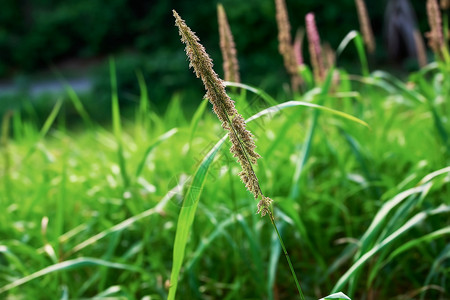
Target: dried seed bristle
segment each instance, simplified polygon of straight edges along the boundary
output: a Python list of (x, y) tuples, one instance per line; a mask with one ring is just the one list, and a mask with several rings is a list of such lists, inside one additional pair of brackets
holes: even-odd
[(220, 46), (222, 54), (223, 60), (224, 77), (226, 81), (240, 82), (239, 66), (237, 58), (237, 53), (235, 45), (233, 36), (231, 31), (229, 25), (225, 11), (222, 5), (218, 3), (218, 20), (219, 26)]
[(450, 8), (450, 0), (441, 0), (440, 2), (440, 6), (442, 10), (446, 10)]

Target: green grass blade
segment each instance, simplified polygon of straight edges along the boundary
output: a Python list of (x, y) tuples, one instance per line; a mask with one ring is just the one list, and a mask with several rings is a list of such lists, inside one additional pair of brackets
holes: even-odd
[(130, 183), (129, 177), (126, 170), (126, 161), (124, 156), (122, 136), (121, 120), (120, 113), (119, 101), (118, 96), (117, 85), (116, 70), (114, 58), (110, 58), (110, 77), (112, 94), (111, 98), (112, 104), (112, 113), (113, 131), (116, 139), (117, 145), (117, 153), (121, 176), (125, 187), (128, 187)]
[[(0, 148), (0, 152), (3, 157), (3, 166), (2, 179), (5, 193), (5, 197), (1, 197), (0, 204), (4, 208), (8, 207), (9, 203), (12, 203), (12, 197), (11, 193), (13, 188), (12, 189), (11, 174), (11, 162), (10, 143), (9, 139), (11, 118), (13, 115), (13, 111), (7, 111), (3, 116), (1, 124)], [(7, 223), (9, 218), (9, 214), (5, 213), (1, 219), (0, 217), (0, 226), (3, 222)]]
[(400, 91), (402, 95), (406, 95), (407, 96), (412, 100), (418, 103), (426, 103), (426, 98), (421, 94), (414, 90), (409, 89), (406, 85), (405, 83), (404, 83), (394, 76), (386, 72), (377, 70), (379, 71), (372, 72), (372, 77), (377, 80), (382, 80), (387, 82), (394, 86), (396, 89)]
[(63, 103), (63, 102), (60, 98), (55, 104), (51, 112), (44, 123), (39, 133), (39, 137), (37, 143), (34, 144), (29, 150), (25, 156), (23, 160), (23, 162), (27, 161), (32, 154), (36, 151), (38, 144), (47, 134), (54, 122), (60, 110)]
[(323, 105), (300, 101), (288, 101), (268, 108), (256, 114), (248, 119), (246, 120), (252, 121), (264, 115), (271, 115), (284, 109), (287, 108), (299, 106), (308, 107), (330, 113), (348, 120), (359, 124), (368, 128), (370, 128), (368, 124), (362, 120), (358, 118), (343, 112), (323, 106)]
[(148, 157), (152, 150), (157, 146), (164, 141), (168, 139), (178, 132), (177, 128), (173, 128), (159, 137), (158, 137), (156, 141), (151, 144), (146, 150), (140, 162), (139, 163), (135, 173), (135, 177), (138, 178), (142, 172), (143, 169), (146, 163)]
[(39, 134), (40, 139), (42, 139), (47, 134), (55, 120), (60, 110), (63, 103), (63, 102), (61, 99), (57, 101), (50, 114), (44, 123), (44, 124)]
[[(445, 261), (448, 261), (450, 258), (450, 244), (447, 244), (446, 246), (436, 258), (434, 261), (430, 271), (425, 280), (424, 285), (425, 286), (429, 286), (430, 283), (435, 276), (440, 272), (445, 273), (443, 272), (447, 272), (446, 269), (449, 270), (446, 266)], [(425, 298), (427, 290), (425, 289), (423, 293), (420, 298), (420, 300), (426, 299), (428, 298)], [(446, 289), (443, 289), (443, 293), (445, 294)], [(445, 280), (443, 284), (444, 286), (445, 284)]]
[[(398, 194), (390, 200), (385, 203), (378, 212), (375, 216), (371, 223), (369, 227), (361, 238), (359, 243), (360, 247), (358, 251), (355, 256), (354, 261), (356, 261), (368, 252), (372, 245), (375, 245), (380, 232), (385, 228), (388, 214), (394, 210), (398, 206), (407, 199), (412, 196), (415, 196), (416, 194), (425, 193), (430, 189), (432, 185), (430, 182), (421, 186), (409, 189)], [(352, 274), (351, 280), (348, 292), (352, 295), (360, 274), (360, 270), (355, 270)]]
[(242, 88), (251, 92), (259, 96), (266, 101), (269, 105), (274, 106), (276, 106), (278, 103), (274, 98), (261, 89), (248, 85), (240, 83), (224, 81), (225, 86), (229, 86)]
[(437, 208), (424, 211), (417, 214), (397, 230), (381, 242), (377, 244), (369, 251), (359, 258), (342, 277), (341, 277), (331, 291), (335, 292), (342, 289), (347, 282), (348, 282), (355, 272), (359, 270), (363, 265), (379, 251), (388, 245), (408, 231), (413, 227), (423, 222), (428, 216), (445, 213), (450, 213), (450, 205), (445, 205), (443, 204)]
[(423, 184), (428, 182), (441, 175), (448, 173), (450, 173), (450, 166), (443, 168), (433, 172), (425, 176), (419, 183), (419, 184)]
[[(205, 157), (195, 173), (192, 183), (185, 197), (180, 213), (178, 221), (174, 247), (173, 258), (172, 272), (170, 281), (171, 285), (168, 299), (175, 299), (176, 290), (178, 284), (178, 280), (184, 255), (188, 235), (194, 219), (195, 213), (208, 170), (217, 152), (226, 140), (227, 136), (226, 134), (211, 150)], [(260, 112), (247, 119), (246, 122), (251, 122), (263, 116), (272, 114), (288, 107), (296, 106), (299, 105), (290, 103), (288, 104), (280, 104)]]
[[(311, 148), (312, 140), (314, 135), (318, 120), (319, 116), (319, 111), (315, 110), (314, 113), (309, 130), (305, 139), (303, 146), (302, 151), (297, 162), (292, 181), (291, 190), (289, 196), (292, 199), (296, 199), (300, 193), (299, 184), (300, 177), (307, 160), (309, 156), (309, 152)], [(329, 71), (322, 88), (320, 95), (319, 101), (319, 105), (323, 104), (325, 100), (331, 86), (332, 79), (332, 75), (334, 71), (332, 67)]]
[(189, 145), (189, 149), (191, 149), (191, 143), (192, 141), (200, 120), (208, 104), (208, 100), (204, 99), (203, 100), (198, 107), (192, 118), (190, 125), (190, 132)]
[[(121, 231), (129, 227), (135, 223), (156, 213), (161, 213), (172, 197), (176, 195), (176, 191), (181, 190), (186, 182), (182, 181), (167, 193), (156, 206), (143, 212), (139, 214), (129, 218), (93, 236), (88, 239), (77, 245), (68, 252), (67, 256), (73, 255), (75, 253), (97, 242), (107, 236), (113, 233)], [(86, 228), (87, 227), (82, 227), (77, 233)]]
[(431, 187), (431, 182), (423, 185), (409, 189), (398, 194), (390, 200), (385, 203), (378, 212), (375, 216), (370, 225), (360, 240), (360, 253), (364, 253), (375, 240), (377, 235), (384, 227), (385, 221), (388, 215), (393, 209), (410, 196), (416, 194), (421, 193), (427, 190)]
[(364, 46), (363, 40), (360, 33), (357, 31), (350, 31), (344, 38), (341, 42), (337, 49), (336, 54), (336, 56), (339, 56), (352, 40), (353, 40), (358, 54), (361, 66), (362, 73), (365, 77), (369, 75), (369, 70), (367, 58), (365, 51)]
[(186, 270), (191, 269), (202, 256), (203, 253), (208, 247), (213, 245), (212, 241), (213, 242), (216, 238), (225, 233), (225, 229), (236, 222), (238, 217), (240, 218), (244, 217), (241, 215), (236, 216), (232, 216), (221, 222), (216, 225), (214, 231), (208, 236), (203, 238), (200, 244), (192, 255), (190, 260), (185, 266)]
[(302, 78), (303, 78), (305, 85), (305, 90), (309, 90), (313, 88), (314, 86), (314, 78), (313, 73), (309, 67), (308, 65), (302, 64), (303, 65), (299, 66), (299, 73), (301, 77)]
[(351, 300), (348, 296), (341, 292), (336, 293), (332, 294), (320, 299), (321, 300), (339, 299), (346, 300)]
[(370, 184), (370, 189), (374, 198), (378, 200), (381, 196), (381, 192), (379, 188), (371, 184), (375, 179), (371, 173), (366, 163), (366, 160), (359, 144), (353, 137), (342, 128), (338, 128), (341, 135), (343, 135), (351, 150), (353, 154), (358, 162), (365, 177)]
[(401, 254), (409, 250), (414, 247), (418, 246), (418, 245), (431, 242), (433, 240), (444, 237), (445, 236), (450, 235), (450, 226), (448, 226), (441, 229), (435, 231), (416, 239), (409, 241), (398, 248), (395, 249), (389, 256), (385, 262), (386, 263), (390, 262), (391, 261), (396, 257)]
[(83, 121), (88, 128), (92, 128), (93, 127), (93, 123), (91, 118), (86, 110), (83, 105), (80, 99), (74, 89), (67, 83), (65, 83), (64, 86), (67, 93), (69, 97), (70, 102), (71, 101), (79, 115), (80, 115)]
[[(358, 123), (369, 128), (368, 124), (360, 119), (346, 113), (317, 104), (301, 101), (297, 101), (293, 100), (284, 102), (280, 104), (273, 98), (262, 90), (251, 86), (239, 83), (231, 82), (223, 82), (228, 86), (234, 86), (243, 88), (252, 92), (263, 98), (266, 102), (272, 106), (251, 117), (249, 120), (252, 120), (259, 117), (259, 114), (267, 114), (275, 112), (278, 110), (281, 110), (287, 107), (302, 106), (309, 107), (325, 111), (338, 116)], [(326, 89), (326, 93), (328, 91), (331, 83), (331, 77), (333, 76), (329, 75), (330, 81), (326, 82), (322, 90)], [(313, 94), (313, 96), (321, 98), (323, 94), (316, 95)], [(344, 95), (347, 97), (349, 95)], [(320, 90), (318, 90), (321, 94)], [(332, 74), (332, 72), (329, 73)]]
[(0, 288), (0, 294), (12, 289), (20, 286), (33, 280), (44, 276), (52, 273), (95, 266), (99, 266), (103, 267), (128, 270), (128, 271), (141, 273), (143, 271), (141, 268), (131, 265), (118, 263), (114, 263), (107, 261), (99, 259), (93, 258), (85, 258), (83, 257), (70, 260), (55, 264), (40, 270), (29, 275), (16, 280), (15, 281)]
[(138, 123), (146, 129), (148, 130), (148, 124), (147, 122), (148, 118), (148, 114), (150, 110), (149, 100), (147, 87), (145, 81), (143, 74), (141, 71), (136, 71), (136, 74), (138, 82), (140, 93), (139, 109), (137, 110), (139, 111), (138, 118)]
[(227, 135), (221, 139), (205, 157), (195, 173), (191, 184), (184, 198), (178, 220), (176, 233), (173, 252), (173, 263), (170, 281), (171, 285), (169, 291), (168, 300), (174, 300), (178, 284), (178, 280), (182, 264), (184, 258), (185, 250), (190, 229), (193, 223), (197, 206), (205, 181), (209, 168), (214, 159), (215, 156), (225, 141), (227, 137)]
[[(268, 298), (271, 300), (275, 299), (273, 291), (274, 285), (275, 285), (276, 273), (277, 268), (281, 252), (281, 245), (278, 240), (278, 238), (275, 231), (272, 234), (270, 242), (270, 253), (268, 270), (267, 291)], [(283, 232), (284, 227), (285, 223), (281, 222), (278, 226), (280, 232)]]

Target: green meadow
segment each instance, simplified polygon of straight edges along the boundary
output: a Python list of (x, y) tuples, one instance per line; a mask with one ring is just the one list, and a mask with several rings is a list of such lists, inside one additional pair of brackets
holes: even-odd
[[(256, 213), (258, 201), (248, 192), (239, 177), (240, 167), (229, 150), (231, 144), (207, 99), (195, 99), (195, 109), (187, 110), (180, 95), (167, 95), (167, 107), (164, 111), (156, 110), (148, 96), (148, 85), (138, 71), (136, 77), (140, 90), (138, 104), (125, 114), (120, 104), (115, 61), (110, 58), (110, 122), (97, 122), (85, 108), (84, 100), (68, 87), (66, 95), (55, 102), (42, 123), (24, 116), (24, 111), (8, 111), (2, 118), (0, 155), (0, 299), (167, 299), (176, 295), (176, 299), (298, 299), (298, 293), (293, 275), (270, 219)], [(422, 68), (401, 78), (384, 71), (369, 69), (361, 35), (354, 30), (344, 39), (337, 51), (337, 64), (328, 68), (323, 81), (314, 80), (313, 70), (306, 66), (298, 70), (304, 80), (301, 91), (294, 92), (281, 88), (277, 95), (269, 94), (259, 87), (225, 81), (227, 92), (247, 122), (247, 129), (252, 132), (260, 158), (254, 168), (263, 192), (274, 200), (270, 210), (306, 299), (318, 299), (341, 291), (353, 299), (449, 299), (450, 292), (450, 56), (444, 52)], [(350, 73), (339, 65), (339, 55), (350, 48), (356, 52), (357, 72)], [(77, 112), (77, 124), (71, 124), (65, 114), (69, 109)]]

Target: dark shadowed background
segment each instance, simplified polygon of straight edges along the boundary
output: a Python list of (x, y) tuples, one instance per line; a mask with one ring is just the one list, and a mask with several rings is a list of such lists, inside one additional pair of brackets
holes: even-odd
[[(119, 85), (120, 100), (123, 105), (133, 104), (139, 97), (136, 71), (142, 71), (147, 84), (151, 101), (163, 110), (168, 98), (178, 92), (185, 102), (198, 101), (203, 94), (202, 86), (191, 73), (170, 11), (174, 8), (199, 37), (214, 61), (216, 72), (222, 75), (216, 12), (217, 1), (192, 1), (180, 0), (158, 1), (118, 0), (103, 1), (89, 0), (3, 0), (0, 12), (0, 95), (2, 112), (10, 108), (16, 108), (31, 98), (48, 98), (47, 93), (57, 93), (61, 78), (67, 79), (80, 95), (90, 94), (82, 97), (92, 112), (108, 103), (110, 96), (108, 57), (113, 56), (116, 62)], [(235, 39), (243, 82), (261, 87), (270, 92), (277, 93), (288, 78), (277, 50), (277, 31), (274, 0), (223, 0), (223, 4)], [(314, 11), (322, 42), (328, 42), (335, 49), (348, 32), (359, 28), (354, 0), (321, 1), (311, 0), (294, 1), (286, 0), (293, 36), (297, 28), (304, 27), (304, 14)], [(388, 61), (383, 42), (383, 18), (387, 2), (367, 0), (367, 4), (377, 42), (377, 49), (371, 60), (372, 68), (387, 66)], [(349, 46), (339, 59), (338, 64), (350, 70), (359, 68), (354, 48)], [(424, 1), (411, 1), (416, 11), (421, 31), (427, 31)], [(308, 57), (306, 46), (303, 54)]]

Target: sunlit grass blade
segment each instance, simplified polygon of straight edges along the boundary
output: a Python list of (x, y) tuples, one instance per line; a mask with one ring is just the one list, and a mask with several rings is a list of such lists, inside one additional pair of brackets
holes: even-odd
[(369, 75), (369, 70), (367, 58), (365, 51), (364, 44), (361, 34), (357, 31), (350, 31), (344, 38), (341, 42), (337, 49), (336, 54), (336, 56), (339, 56), (352, 40), (353, 40), (358, 54), (361, 66), (362, 73), (365, 77)]
[(222, 221), (215, 225), (214, 231), (206, 237), (203, 238), (200, 244), (192, 255), (190, 260), (185, 264), (186, 270), (188, 270), (193, 267), (202, 256), (203, 252), (209, 248), (207, 247), (213, 246), (213, 241), (221, 235), (225, 234), (225, 230), (228, 226), (232, 225), (237, 221), (238, 217), (240, 218), (244, 217), (241, 215), (236, 216), (232, 216)]
[(168, 139), (178, 132), (177, 128), (173, 128), (159, 137), (158, 137), (156, 141), (154, 142), (149, 146), (147, 148), (142, 158), (139, 163), (135, 173), (135, 177), (138, 178), (142, 172), (143, 169), (147, 161), (147, 158), (154, 148), (164, 141)]
[(431, 98), (427, 97), (416, 91), (407, 87), (406, 84), (401, 81), (392, 75), (386, 72), (382, 71), (376, 71), (372, 74), (374, 78), (376, 78), (391, 82), (402, 94), (407, 96), (411, 99), (418, 102), (427, 104), (430, 111), (433, 117), (435, 127), (438, 133), (444, 144), (447, 148), (447, 151), (450, 152), (449, 134), (444, 126), (445, 122), (443, 118), (439, 114), (435, 106), (434, 99), (436, 97)]
[(44, 123), (39, 133), (38, 141), (31, 147), (25, 156), (23, 160), (23, 162), (27, 161), (29, 158), (36, 150), (39, 142), (46, 136), (54, 122), (60, 110), (63, 103), (63, 102), (60, 98), (55, 104), (51, 112)]
[[(13, 111), (7, 111), (3, 116), (1, 129), (0, 144), (0, 150), (2, 154), (3, 158), (3, 171), (2, 173), (4, 190), (5, 192), (5, 197), (1, 197), (4, 198), (0, 200), (0, 205), (6, 208), (10, 204), (7, 202), (11, 202), (12, 198), (11, 192), (12, 188), (10, 169), (11, 167), (11, 161), (10, 144), (9, 146), (10, 140), (9, 141), (11, 117), (13, 116)], [(9, 214), (5, 213), (2, 220), (6, 224)]]
[(412, 89), (410, 89), (406, 86), (407, 85), (394, 76), (388, 73), (383, 71), (378, 70), (376, 71), (375, 71), (371, 74), (373, 78), (379, 80), (383, 80), (391, 84), (404, 95), (408, 96), (410, 99), (419, 103), (426, 103), (426, 99), (423, 95)]
[(270, 107), (256, 114), (247, 120), (254, 120), (260, 116), (268, 114), (270, 115), (280, 111), (286, 108), (300, 106), (308, 107), (330, 113), (348, 120), (359, 124), (368, 128), (370, 127), (366, 122), (358, 118), (343, 112), (321, 105), (307, 102), (297, 101), (287, 101), (272, 107)]
[[(174, 299), (177, 287), (179, 275), (184, 257), (184, 253), (187, 241), (187, 237), (195, 216), (195, 212), (204, 183), (208, 169), (218, 150), (222, 145), (227, 137), (225, 135), (205, 157), (196, 172), (192, 183), (185, 197), (185, 201), (189, 201), (190, 206), (183, 205), (181, 210), (177, 227), (177, 232), (175, 240), (172, 271), (171, 280), (170, 278), (171, 286), (169, 293), (169, 299)], [(304, 104), (300, 102), (298, 103), (291, 101), (290, 102), (277, 105), (264, 110), (254, 115), (246, 120), (247, 123), (266, 115), (271, 115), (286, 108), (302, 105)], [(311, 106), (311, 103), (303, 103), (307, 106)], [(359, 123), (365, 124), (361, 120)]]
[(403, 253), (408, 251), (412, 248), (416, 247), (422, 244), (428, 244), (432, 241), (436, 239), (442, 238), (446, 236), (450, 235), (450, 226), (447, 226), (418, 238), (409, 241), (401, 245), (392, 252), (391, 252), (389, 256), (384, 263), (386, 264), (393, 260), (394, 258)]
[(70, 100), (74, 106), (76, 110), (83, 120), (83, 121), (88, 128), (92, 128), (93, 124), (92, 120), (81, 101), (74, 89), (67, 83), (63, 83)]
[(70, 260), (55, 264), (45, 268), (26, 276), (16, 280), (15, 281), (0, 288), (0, 294), (2, 294), (9, 290), (20, 286), (33, 280), (55, 272), (69, 271), (71, 270), (89, 267), (104, 267), (118, 269), (122, 269), (127, 270), (133, 272), (142, 273), (143, 269), (133, 265), (124, 264), (118, 263), (114, 263), (100, 259), (83, 257)]
[(450, 173), (450, 166), (443, 168), (426, 175), (419, 183), (419, 184), (423, 184), (428, 182), (441, 175), (445, 174)]
[(376, 179), (374, 177), (369, 170), (369, 168), (364, 157), (363, 151), (361, 151), (361, 148), (358, 142), (348, 133), (343, 129), (339, 127), (339, 132), (343, 135), (349, 146), (356, 159), (360, 165), (363, 173), (370, 185), (369, 189), (370, 188), (374, 198), (378, 200), (381, 196), (381, 191), (375, 185), (374, 187), (371, 183)]
[(174, 300), (178, 284), (178, 280), (185, 253), (185, 250), (189, 233), (194, 220), (196, 210), (210, 165), (213, 161), (215, 156), (227, 138), (226, 136), (221, 139), (205, 157), (195, 173), (189, 188), (184, 198), (178, 220), (173, 252), (173, 261), (170, 282), (171, 285), (169, 291), (168, 300)]
[[(388, 214), (396, 208), (400, 204), (410, 197), (419, 194), (428, 192), (432, 185), (431, 183), (429, 183), (413, 188), (409, 189), (398, 194), (390, 200), (385, 203), (378, 212), (373, 219), (369, 227), (361, 238), (359, 242), (359, 249), (355, 256), (354, 261), (358, 260), (367, 253), (376, 243), (380, 233), (385, 227)], [(352, 295), (357, 282), (359, 278), (360, 270), (355, 270), (352, 274), (349, 289), (349, 294)]]
[(174, 94), (171, 100), (170, 101), (165, 114), (164, 115), (164, 122), (167, 124), (172, 124), (172, 126), (185, 126), (187, 123), (183, 110), (182, 101), (182, 95), (180, 94)]
[[(129, 227), (135, 223), (156, 213), (161, 213), (165, 207), (177, 192), (183, 188), (185, 181), (181, 181), (166, 194), (156, 206), (141, 213), (127, 219), (93, 236), (72, 248), (67, 254), (67, 257), (97, 242), (112, 233), (118, 232), (123, 230)], [(79, 231), (78, 229), (75, 234), (79, 232), (86, 227), (82, 227)]]
[(309, 237), (307, 229), (302, 219), (298, 213), (298, 208), (297, 210), (298, 203), (291, 198), (286, 199), (277, 203), (280, 208), (292, 221), (296, 229), (299, 233), (303, 242), (305, 243), (310, 250), (316, 261), (321, 268), (325, 269), (326, 265), (324, 260), (316, 250), (316, 246), (314, 245)]
[(350, 300), (352, 299), (348, 297), (348, 296), (341, 292), (336, 293), (332, 294), (320, 299), (321, 300), (339, 299), (344, 300)]
[[(122, 286), (118, 285), (114, 285), (107, 288), (103, 291), (94, 296), (94, 299), (110, 299), (121, 300), (128, 299), (132, 298), (132, 294), (131, 296)], [(116, 297), (111, 297), (114, 296)], [(122, 297), (117, 297), (120, 296)]]
[(120, 112), (119, 101), (118, 96), (117, 85), (116, 70), (114, 58), (110, 58), (110, 73), (111, 89), (112, 113), (113, 131), (116, 139), (117, 145), (117, 149), (118, 161), (123, 182), (124, 187), (128, 187), (130, 183), (129, 177), (127, 173), (126, 166), (126, 161), (124, 155), (122, 136), (122, 132)]
[(149, 130), (149, 116), (148, 116), (150, 109), (150, 102), (149, 100), (147, 86), (142, 71), (136, 71), (136, 74), (138, 82), (140, 93), (140, 98), (138, 111), (137, 118), (137, 124), (139, 124), (141, 128), (145, 130)]
[(314, 86), (314, 78), (313, 73), (309, 67), (309, 66), (308, 66), (304, 64), (299, 67), (299, 73), (301, 77), (302, 79), (303, 77), (305, 89), (306, 91), (312, 89)]
[[(296, 167), (295, 169), (290, 192), (289, 197), (292, 199), (297, 199), (300, 193), (300, 186), (299, 182), (301, 174), (306, 163), (309, 157), (309, 153), (317, 124), (319, 116), (319, 111), (315, 110), (313, 115), (310, 126), (303, 145), (301, 153), (296, 163)], [(325, 101), (331, 85), (334, 68), (331, 68), (328, 73), (324, 83), (322, 87), (318, 105), (322, 105)]]
[(203, 100), (198, 107), (193, 116), (190, 124), (190, 128), (189, 149), (191, 149), (191, 145), (193, 138), (195, 134), (200, 120), (203, 115), (205, 110), (208, 105), (209, 102), (205, 99), (203, 99)]
[(268, 105), (274, 106), (278, 104), (278, 103), (273, 97), (268, 94), (263, 90), (246, 84), (233, 82), (223, 81), (225, 82), (223, 82), (225, 86), (237, 87), (242, 88), (251, 92), (259, 96), (266, 101)]

